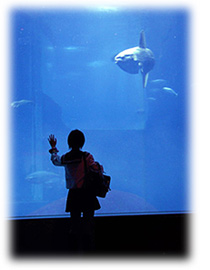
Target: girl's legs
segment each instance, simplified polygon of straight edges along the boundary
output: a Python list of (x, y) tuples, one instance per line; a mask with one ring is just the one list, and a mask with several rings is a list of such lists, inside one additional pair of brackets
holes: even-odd
[(94, 219), (94, 210), (85, 210), (87, 211), (83, 211), (83, 237), (84, 249), (87, 251), (93, 251), (95, 248), (95, 236)]
[(80, 251), (81, 249), (81, 237), (82, 233), (81, 224), (81, 211), (72, 211), (70, 212), (71, 220), (71, 238), (73, 245), (75, 251)]
[(81, 211), (73, 210), (75, 211), (72, 211), (70, 212), (72, 228), (72, 233), (74, 234), (78, 234), (81, 229)]

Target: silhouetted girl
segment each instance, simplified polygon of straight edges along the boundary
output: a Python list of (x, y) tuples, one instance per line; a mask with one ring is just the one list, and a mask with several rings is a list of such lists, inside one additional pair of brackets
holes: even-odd
[[(95, 162), (93, 157), (90, 153), (81, 151), (81, 149), (85, 143), (85, 139), (84, 134), (78, 130), (74, 130), (69, 133), (68, 139), (68, 145), (71, 150), (65, 154), (60, 156), (56, 153), (60, 152), (56, 149), (57, 140), (54, 135), (50, 135), (48, 140), (51, 146), (50, 150), (52, 163), (57, 166), (64, 166), (65, 170), (66, 188), (69, 189), (66, 205), (66, 212), (70, 212), (72, 224), (72, 235), (77, 241), (77, 243), (80, 242), (82, 235), (86, 249), (93, 249), (94, 243), (94, 232), (93, 219), (95, 210), (100, 209), (100, 205), (96, 197), (91, 190), (85, 188), (85, 172), (84, 159), (86, 160), (86, 164), (87, 170), (93, 170), (97, 171), (99, 170), (98, 166)], [(81, 214), (83, 211), (83, 225), (81, 222)], [(100, 166), (102, 173), (104, 167)]]

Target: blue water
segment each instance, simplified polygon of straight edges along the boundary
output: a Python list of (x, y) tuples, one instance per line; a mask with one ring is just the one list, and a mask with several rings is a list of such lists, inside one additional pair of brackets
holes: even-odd
[[(188, 28), (189, 15), (187, 11), (170, 9), (156, 10), (125, 10), (117, 8), (99, 8), (74, 10), (62, 10), (56, 9), (46, 10), (19, 9), (11, 11), (11, 20), (12, 44), (11, 48), (12, 62), (12, 86), (11, 105), (13, 145), (11, 170), (12, 170), (11, 217), (48, 216), (64, 216), (66, 194), (64, 168), (51, 165), (47, 137), (52, 133), (58, 138), (59, 155), (68, 152), (67, 137), (71, 129), (80, 129), (85, 133), (86, 141), (83, 150), (91, 152), (96, 160), (103, 164), (105, 171), (112, 177), (111, 190), (105, 199), (100, 199), (102, 207), (97, 213), (101, 215), (168, 213), (180, 213), (190, 211), (188, 203), (187, 154), (187, 101), (189, 97), (187, 85), (188, 41), (189, 37)], [(147, 47), (153, 51), (155, 58), (155, 65), (149, 74), (147, 88), (143, 89), (141, 76), (127, 73), (119, 68), (113, 61), (114, 56), (125, 49), (138, 46), (141, 29), (145, 32)]]

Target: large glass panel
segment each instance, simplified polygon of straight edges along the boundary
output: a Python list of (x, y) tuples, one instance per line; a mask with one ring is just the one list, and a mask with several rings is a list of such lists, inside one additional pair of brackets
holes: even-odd
[[(66, 194), (64, 168), (53, 166), (50, 160), (48, 136), (53, 133), (58, 138), (59, 155), (68, 151), (67, 136), (72, 129), (81, 129), (84, 133), (87, 140), (83, 149), (93, 154), (94, 158), (102, 164), (106, 172), (112, 177), (111, 190), (105, 199), (100, 199), (101, 209), (95, 214), (102, 215), (168, 213), (180, 213), (189, 211), (187, 200), (187, 70), (188, 13), (184, 10), (136, 10), (104, 7), (100, 8), (73, 10), (43, 10), (19, 9), (11, 11), (12, 31), (12, 96), (11, 105), (13, 146), (12, 157), (12, 186), (11, 217), (29, 217), (64, 216)], [(147, 85), (143, 87), (141, 65), (138, 74), (131, 74), (121, 69), (114, 61), (115, 56), (126, 49), (139, 46), (141, 29), (145, 33), (146, 47), (153, 51), (155, 59), (155, 66), (150, 70)]]

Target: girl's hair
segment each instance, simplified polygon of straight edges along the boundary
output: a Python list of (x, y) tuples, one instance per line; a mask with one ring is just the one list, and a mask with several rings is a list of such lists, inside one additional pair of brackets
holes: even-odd
[(85, 142), (85, 137), (83, 133), (79, 130), (75, 129), (77, 130), (74, 130), (69, 133), (68, 140), (68, 144), (69, 148), (80, 148), (78, 149), (82, 148)]

